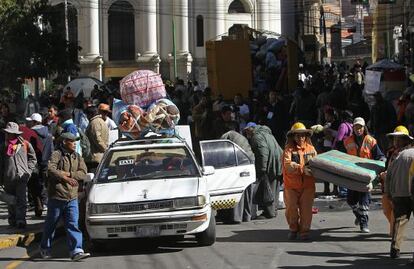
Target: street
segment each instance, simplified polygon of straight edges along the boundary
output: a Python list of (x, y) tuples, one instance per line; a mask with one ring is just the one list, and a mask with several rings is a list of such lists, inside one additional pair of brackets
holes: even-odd
[(354, 226), (354, 218), (344, 201), (334, 206), (327, 203), (318, 205), (319, 213), (314, 215), (310, 242), (292, 241), (287, 240), (287, 226), (284, 216), (284, 210), (280, 211), (277, 219), (267, 220), (258, 220), (240, 225), (224, 225), (218, 222), (217, 229), (217, 242), (211, 247), (197, 247), (191, 237), (176, 243), (162, 243), (159, 249), (153, 251), (137, 245), (141, 242), (120, 242), (109, 247), (114, 250), (97, 253), (93, 253), (91, 258), (75, 264), (69, 260), (64, 236), (57, 239), (52, 252), (54, 258), (50, 260), (41, 260), (37, 249), (37, 242), (27, 249), (23, 248), (6, 249), (0, 252), (0, 268), (58, 268), (62, 269), (69, 268), (184, 268), (190, 269), (203, 268), (247, 268), (325, 268), (330, 267), (353, 268), (395, 268), (399, 266), (411, 267), (410, 263), (414, 249), (414, 238), (412, 226), (407, 232), (408, 238), (403, 245), (401, 258), (396, 260), (389, 259), (389, 238), (387, 234), (388, 225), (379, 206), (377, 197), (371, 206), (370, 223), (371, 234), (360, 234), (358, 228)]

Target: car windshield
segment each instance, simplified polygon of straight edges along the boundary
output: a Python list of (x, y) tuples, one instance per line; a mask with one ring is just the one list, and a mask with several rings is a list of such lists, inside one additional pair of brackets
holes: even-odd
[(99, 173), (98, 182), (114, 182), (136, 180), (142, 180), (179, 177), (196, 177), (200, 176), (198, 169), (191, 155), (185, 147), (164, 147), (162, 148), (128, 149), (129, 150), (118, 150), (110, 152), (104, 161)]

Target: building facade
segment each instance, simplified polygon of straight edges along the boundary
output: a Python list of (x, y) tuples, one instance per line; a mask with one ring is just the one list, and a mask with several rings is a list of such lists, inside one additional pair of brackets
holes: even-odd
[[(69, 36), (77, 42), (82, 49), (79, 54), (81, 69), (80, 75), (89, 75), (104, 80), (123, 77), (135, 69), (150, 69), (160, 73), (166, 78), (173, 79), (175, 75), (183, 79), (196, 79), (202, 82), (207, 81), (205, 42), (209, 40), (218, 38), (228, 32), (229, 28), (235, 24), (245, 24), (252, 28), (281, 33), (280, 4), (279, 0), (106, 0), (69, 0)], [(62, 11), (64, 0), (51, 0), (51, 4)], [(176, 57), (172, 56), (175, 44)]]

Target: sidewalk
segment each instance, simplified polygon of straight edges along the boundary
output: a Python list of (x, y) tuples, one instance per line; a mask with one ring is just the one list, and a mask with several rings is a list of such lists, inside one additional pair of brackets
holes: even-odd
[(27, 211), (27, 225), (25, 229), (17, 229), (8, 225), (7, 217), (8, 217), (7, 209), (7, 205), (3, 202), (0, 201), (0, 250), (17, 246), (28, 246), (34, 241), (40, 240), (41, 235), (43, 227), (46, 211), (43, 212), (43, 217), (39, 218), (34, 215), (34, 211)]

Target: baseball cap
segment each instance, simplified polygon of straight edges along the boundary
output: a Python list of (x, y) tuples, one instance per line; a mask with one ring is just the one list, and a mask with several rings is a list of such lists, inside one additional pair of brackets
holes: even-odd
[(68, 132), (61, 134), (60, 138), (64, 140), (69, 140), (76, 141), (80, 140), (80, 137), (79, 136), (75, 136), (75, 135), (69, 132)]
[(42, 122), (42, 116), (38, 113), (33, 113), (31, 116), (26, 118), (26, 121), (31, 121)]
[(358, 125), (365, 126), (365, 121), (362, 117), (358, 117), (354, 119), (353, 124), (354, 125)]

